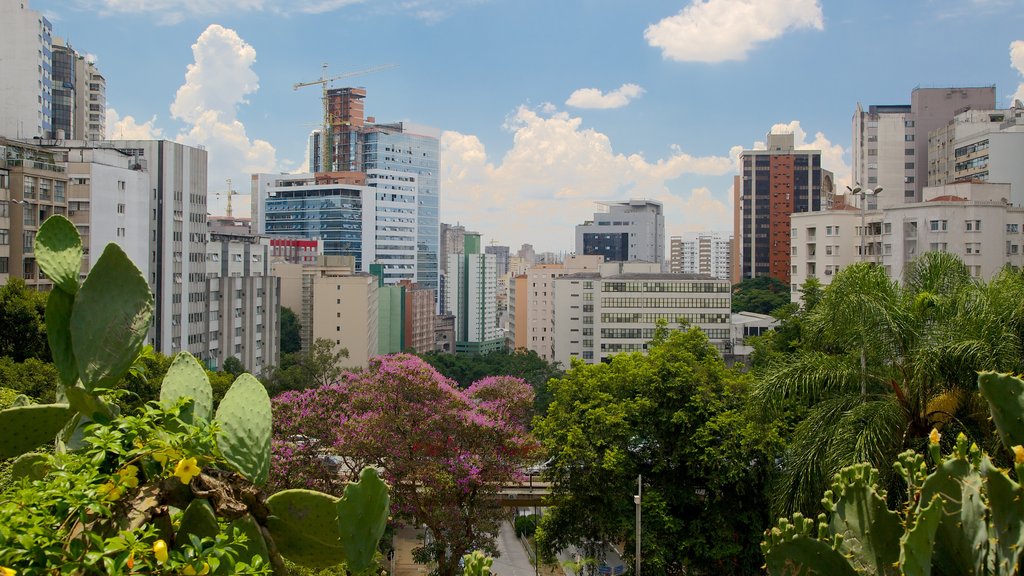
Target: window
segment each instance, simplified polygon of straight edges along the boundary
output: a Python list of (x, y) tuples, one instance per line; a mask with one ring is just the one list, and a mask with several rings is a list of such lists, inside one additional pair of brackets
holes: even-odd
[(947, 243), (943, 242), (936, 242), (934, 243), (930, 243), (929, 248), (930, 251), (941, 252), (947, 252)]
[(910, 142), (916, 141), (915, 140), (915, 135), (913, 134), (906, 134), (905, 137), (905, 141)]
[(833, 234), (833, 227), (831, 226), (826, 226), (826, 236), (832, 236)]
[(124, 227), (118, 227), (116, 230), (116, 236), (121, 238), (125, 237), (126, 233), (126, 231)]
[(117, 208), (117, 213), (120, 214), (125, 214), (125, 204), (123, 203), (118, 203)]
[(981, 231), (981, 220), (965, 220), (965, 228), (967, 232), (976, 232)]
[(932, 232), (943, 232), (947, 231), (948, 225), (948, 220), (929, 220), (929, 227)]
[(888, 222), (884, 223), (883, 224), (883, 234), (891, 234), (892, 232), (892, 224)]
[(1019, 223), (1007, 223), (1006, 226), (1006, 234), (1019, 234)]
[(833, 246), (831, 245), (826, 245), (826, 250), (825, 255), (830, 256), (834, 255), (833, 252)]
[(965, 244), (965, 253), (969, 255), (976, 255), (981, 253), (981, 242), (970, 242)]
[(9, 231), (6, 229), (0, 229), (0, 245), (9, 245)]

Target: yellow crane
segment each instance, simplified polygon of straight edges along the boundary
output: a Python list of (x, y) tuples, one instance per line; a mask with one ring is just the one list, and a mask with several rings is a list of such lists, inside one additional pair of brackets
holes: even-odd
[(228, 218), (232, 218), (232, 196), (240, 194), (232, 188), (232, 179), (226, 179), (227, 187), (227, 192), (217, 192), (216, 195), (226, 194), (227, 198), (226, 214)]
[(332, 140), (328, 94), (328, 84), (333, 81), (360, 76), (396, 67), (398, 64), (386, 64), (353, 71), (331, 77), (327, 76), (328, 63), (323, 63), (321, 79), (293, 84), (293, 90), (315, 85), (322, 85), (322, 98), (324, 114), (323, 126), (320, 139), (322, 151), (321, 156), (321, 167), (323, 172), (330, 172), (332, 167)]

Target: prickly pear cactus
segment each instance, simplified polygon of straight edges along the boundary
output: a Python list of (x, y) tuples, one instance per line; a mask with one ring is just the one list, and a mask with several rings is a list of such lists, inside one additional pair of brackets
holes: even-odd
[(345, 554), (340, 538), (337, 510), (338, 499), (322, 493), (308, 490), (295, 489), (279, 492), (268, 498), (266, 502), (271, 514), (267, 519), (267, 528), (281, 555), (301, 565), (313, 568), (325, 568), (345, 562)]
[(463, 576), (490, 576), (493, 558), (478, 549), (471, 553), (467, 554), (462, 557), (463, 563)]
[(337, 505), (338, 524), (340, 540), (346, 556), (348, 569), (353, 572), (360, 572), (371, 566), (377, 547), (377, 543), (383, 535), (388, 519), (390, 501), (386, 485), (379, 477), (375, 469), (367, 467), (362, 470), (359, 481), (348, 485)]
[(182, 351), (175, 356), (161, 384), (160, 397), (160, 404), (166, 408), (176, 404), (183, 398), (189, 398), (193, 402), (180, 413), (180, 418), (187, 423), (193, 423), (198, 420), (209, 421), (213, 412), (213, 398), (212, 389), (206, 371), (192, 355), (186, 351)]
[(237, 378), (223, 398), (217, 411), (216, 420), (220, 423), (221, 429), (217, 437), (218, 446), (229, 463), (248, 479), (258, 485), (265, 484), (269, 473), (272, 425), (271, 406), (270, 400), (265, 388), (256, 378), (249, 374), (242, 374)]
[(10, 408), (0, 411), (0, 459), (15, 457), (34, 449), (47, 442), (52, 441), (64, 427), (72, 413), (67, 404), (51, 404), (47, 405), (34, 405)]
[[(886, 494), (877, 487), (877, 472), (864, 463), (841, 470), (823, 501), (828, 514), (819, 517), (817, 537), (811, 535), (812, 522), (796, 514), (791, 521), (782, 518), (776, 527), (767, 532), (763, 544), (768, 572), (773, 575), (820, 574), (904, 574), (910, 576), (946, 574), (1010, 576), (1017, 573), (1024, 547), (1024, 489), (964, 435), (960, 433), (950, 454), (941, 454), (939, 431), (931, 432), (928, 450), (933, 469), (921, 454), (903, 453), (894, 468), (907, 484), (907, 508), (893, 512), (886, 507)], [(1024, 473), (1024, 380), (1012, 375), (980, 373), (979, 387), (990, 406), (995, 424), (1007, 448), (1015, 457), (1017, 479)]]

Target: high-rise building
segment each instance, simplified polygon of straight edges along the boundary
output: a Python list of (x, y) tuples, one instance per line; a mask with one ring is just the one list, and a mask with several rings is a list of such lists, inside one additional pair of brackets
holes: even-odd
[(481, 354), (502, 349), (504, 338), (498, 326), (496, 292), (496, 258), (492, 255), (481, 253), (480, 234), (466, 233), (463, 254), (449, 254), (446, 287), (446, 300), (450, 312), (455, 318), (455, 352)]
[(0, 61), (0, 136), (29, 139), (50, 137), (53, 130), (52, 119), (52, 25), (41, 13), (30, 9), (28, 0), (0, 0)]
[(508, 246), (496, 245), (493, 244), (485, 247), (485, 253), (492, 254), (496, 257), (497, 272), (499, 277), (507, 275), (509, 272), (509, 263), (510, 249)]
[(608, 212), (594, 214), (593, 219), (576, 226), (576, 253), (582, 255), (602, 255), (606, 262), (640, 261), (660, 264), (664, 263), (665, 243), (663, 207), (661, 203), (653, 200), (630, 200), (622, 202), (603, 202), (599, 203), (609, 208)]
[(833, 175), (821, 167), (821, 152), (817, 150), (796, 150), (794, 144), (794, 134), (767, 134), (767, 150), (744, 150), (740, 157), (742, 174), (734, 180), (735, 221), (732, 282), (738, 282), (746, 278), (771, 276), (785, 283), (790, 284), (790, 214), (818, 211), (829, 207), (833, 191)]
[(731, 234), (716, 232), (702, 232), (689, 234), (685, 236), (673, 236), (670, 240), (670, 272), (675, 273), (702, 274), (721, 279), (730, 279), (732, 271), (730, 260), (731, 256), (733, 239)]
[(929, 157), (928, 186), (935, 186), (958, 182), (986, 182), (1010, 184), (1010, 197), (1006, 198), (1013, 205), (1024, 205), (1024, 140), (1024, 106), (1018, 100), (1013, 107), (1003, 110), (967, 110), (955, 115), (949, 124), (934, 131), (929, 136)]
[(105, 79), (91, 60), (76, 51), (62, 39), (55, 37), (52, 45), (53, 117), (53, 128), (50, 138), (61, 139), (95, 141), (105, 139)]
[(722, 352), (727, 352), (731, 338), (731, 286), (729, 281), (701, 275), (673, 274), (662, 273), (658, 264), (640, 263), (604, 263), (597, 272), (579, 272), (554, 279), (554, 360), (567, 367), (575, 357), (589, 364), (598, 363), (617, 353), (645, 351), (656, 330), (658, 321), (665, 320), (672, 329), (682, 326), (698, 326)]
[(876, 196), (869, 198), (868, 208), (889, 206), (920, 201), (922, 188), (928, 184), (929, 156), (929, 133), (947, 124), (957, 112), (968, 108), (995, 109), (995, 86), (987, 87), (917, 88), (911, 93), (911, 105), (870, 105), (866, 111), (858, 102), (853, 118), (852, 176), (855, 183), (872, 189), (880, 187), (884, 190)]
[(10, 276), (10, 267), (11, 263), (10, 254), (11, 221), (10, 217), (11, 197), (10, 183), (11, 185), (10, 171), (6, 157), (6, 147), (0, 140), (0, 285), (5, 284)]

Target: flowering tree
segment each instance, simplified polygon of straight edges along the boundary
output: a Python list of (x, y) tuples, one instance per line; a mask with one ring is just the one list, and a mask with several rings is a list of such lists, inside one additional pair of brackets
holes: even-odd
[(459, 557), (474, 549), (492, 550), (502, 513), (496, 496), (500, 485), (516, 479), (535, 447), (526, 430), (534, 395), (528, 383), (518, 378), (503, 376), (484, 378), (463, 391), (418, 357), (403, 354), (374, 358), (364, 372), (346, 374), (339, 383), (314, 389), (284, 393), (274, 400), (275, 440), (271, 482), (281, 487), (313, 487), (324, 490), (344, 481), (364, 465), (378, 466), (392, 487), (393, 512), (427, 526), (436, 540), (416, 552), (419, 559), (436, 561), (441, 576), (457, 574)]

